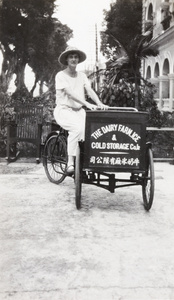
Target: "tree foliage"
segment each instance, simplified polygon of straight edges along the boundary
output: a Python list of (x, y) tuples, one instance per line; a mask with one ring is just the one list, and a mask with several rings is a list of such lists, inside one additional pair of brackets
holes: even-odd
[[(55, 99), (54, 80), (56, 74), (60, 67), (58, 63), (58, 56), (67, 47), (67, 42), (72, 36), (72, 31), (67, 25), (63, 25), (59, 20), (53, 17), (55, 6), (55, 0), (0, 0), (0, 49), (3, 55), (2, 70), (0, 76), (0, 125), (1, 129), (0, 140), (0, 150), (5, 147), (7, 132), (6, 124), (8, 120), (12, 120), (15, 114), (14, 108), (16, 104), (22, 104), (27, 101), (36, 103), (44, 105), (44, 122), (52, 120), (52, 113), (54, 106)], [(35, 75), (35, 82), (30, 91), (26, 88), (24, 75), (25, 73), (25, 68), (27, 64), (31, 67)], [(11, 79), (15, 74), (15, 80), (16, 90), (11, 96), (7, 93)], [(40, 89), (40, 97), (33, 97), (33, 93), (38, 82)], [(46, 93), (43, 90), (43, 85), (47, 85), (48, 89)]]
[(110, 48), (115, 46), (114, 39), (113, 41), (113, 36), (122, 44), (126, 51), (128, 51), (129, 45), (131, 40), (137, 35), (141, 34), (142, 7), (142, 0), (118, 0), (113, 4), (112, 4), (109, 11), (104, 11), (105, 16), (104, 18), (104, 22), (106, 29), (101, 32), (101, 39), (102, 41), (101, 46), (101, 50), (105, 55), (109, 55), (108, 50), (108, 44)]
[(58, 56), (66, 46), (67, 41), (72, 37), (72, 30), (65, 25), (63, 25), (56, 19), (52, 17), (54, 12), (55, 4), (54, 5), (55, 0), (26, 0), (28, 1), (20, 0), (3, 0), (0, 13), (1, 15), (1, 22), (0, 43), (3, 54), (3, 61), (1, 79), (1, 83), (5, 92), (14, 73), (16, 76), (15, 85), (16, 83), (16, 92), (24, 90), (26, 92), (26, 87), (24, 81), (24, 71), (27, 63), (32, 68), (36, 76), (36, 80), (31, 93), (33, 92), (37, 82), (40, 82), (41, 90), (42, 91), (43, 81), (50, 86), (54, 83), (54, 76), (59, 67), (57, 61)]
[[(127, 52), (123, 47), (118, 40), (113, 37), (113, 41), (115, 42), (115, 47), (110, 48), (110, 59), (107, 64), (106, 77), (105, 89), (113, 90), (115, 91), (115, 98), (119, 105), (117, 106), (134, 106), (139, 109), (141, 108), (142, 96), (141, 90), (142, 86), (141, 85), (149, 86), (147, 81), (142, 78), (140, 70), (141, 62), (142, 58), (146, 57), (151, 55), (156, 56), (157, 52), (152, 49), (150, 49), (149, 45), (151, 38), (151, 31), (149, 31), (144, 34), (137, 35), (131, 40)], [(108, 95), (111, 93), (105, 93)], [(112, 95), (112, 101), (114, 98)], [(121, 99), (121, 102), (118, 101)]]
[(109, 106), (128, 107), (135, 107), (139, 110), (149, 112), (149, 125), (157, 126), (161, 126), (162, 122), (162, 115), (158, 109), (154, 99), (155, 87), (141, 76), (141, 72), (140, 68), (142, 59), (148, 56), (155, 56), (159, 53), (150, 48), (150, 43), (152, 36), (152, 29), (143, 34), (141, 33), (142, 7), (142, 1), (136, 0), (118, 0), (115, 4), (111, 5), (110, 11), (105, 12), (105, 18), (106, 30), (102, 32), (102, 43), (101, 48), (104, 54), (108, 59), (106, 66), (105, 77), (105, 81), (103, 86), (100, 91), (100, 96), (104, 103), (111, 105)]
[[(145, 94), (141, 92), (142, 87), (145, 91), (144, 87), (149, 86), (141, 75), (141, 63), (142, 59), (148, 56), (155, 56), (159, 53), (150, 48), (150, 43), (152, 36), (152, 29), (143, 34), (141, 33), (142, 7), (142, 1), (136, 0), (118, 0), (115, 4), (111, 5), (110, 11), (106, 12), (105, 13), (106, 30), (102, 34), (102, 47), (103, 52), (108, 58), (106, 74), (106, 81), (104, 90), (107, 95), (112, 94), (112, 101), (115, 99), (119, 106), (134, 106), (140, 110), (142, 107), (142, 101)], [(109, 90), (107, 94), (105, 90)], [(112, 93), (114, 89), (115, 94)]]

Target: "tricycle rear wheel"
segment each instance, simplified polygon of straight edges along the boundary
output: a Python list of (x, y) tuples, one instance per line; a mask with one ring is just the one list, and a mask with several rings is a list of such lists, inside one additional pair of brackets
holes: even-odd
[(44, 148), (43, 159), (43, 163), (46, 174), (49, 180), (53, 183), (58, 184), (62, 182), (65, 178), (66, 176), (65, 172), (67, 163), (67, 149), (65, 137), (57, 135), (53, 134), (55, 135), (50, 136), (48, 140), (47, 140)]
[(143, 180), (142, 186), (142, 190), (144, 206), (145, 210), (149, 211), (152, 205), (154, 196), (154, 171), (153, 154), (151, 148), (148, 148), (146, 152), (146, 158), (145, 156), (146, 162), (146, 169), (145, 174)]

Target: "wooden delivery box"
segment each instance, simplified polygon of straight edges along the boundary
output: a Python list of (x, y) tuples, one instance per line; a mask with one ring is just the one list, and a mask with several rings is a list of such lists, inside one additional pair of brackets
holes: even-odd
[(84, 150), (84, 156), (83, 167), (93, 171), (104, 172), (129, 172), (137, 170), (138, 173), (144, 171), (145, 167), (146, 136), (146, 125), (148, 117), (147, 113), (140, 112), (120, 111), (113, 110), (111, 111), (87, 111), (86, 120), (86, 126)]

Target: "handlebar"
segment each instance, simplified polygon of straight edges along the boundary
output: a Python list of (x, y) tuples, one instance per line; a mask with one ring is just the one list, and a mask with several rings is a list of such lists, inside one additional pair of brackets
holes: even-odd
[(138, 112), (138, 110), (136, 108), (132, 107), (109, 107), (105, 110), (104, 110), (99, 107), (98, 106), (97, 110), (104, 111), (112, 110), (121, 111), (133, 111)]
[(109, 110), (114, 110), (127, 111), (134, 111), (138, 112), (139, 111), (135, 108), (131, 107), (109, 107)]

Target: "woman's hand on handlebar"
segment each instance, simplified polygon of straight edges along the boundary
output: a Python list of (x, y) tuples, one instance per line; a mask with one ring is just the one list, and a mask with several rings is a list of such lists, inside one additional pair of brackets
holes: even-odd
[(109, 106), (104, 104), (101, 102), (101, 103), (97, 105), (97, 109), (100, 110), (108, 110), (109, 108)]
[(88, 102), (87, 107), (88, 109), (93, 110), (105, 110), (109, 109), (109, 106), (106, 105), (102, 103), (100, 103), (97, 105), (89, 103)]
[(97, 105), (89, 103), (87, 103), (86, 107), (91, 110), (97, 110)]

